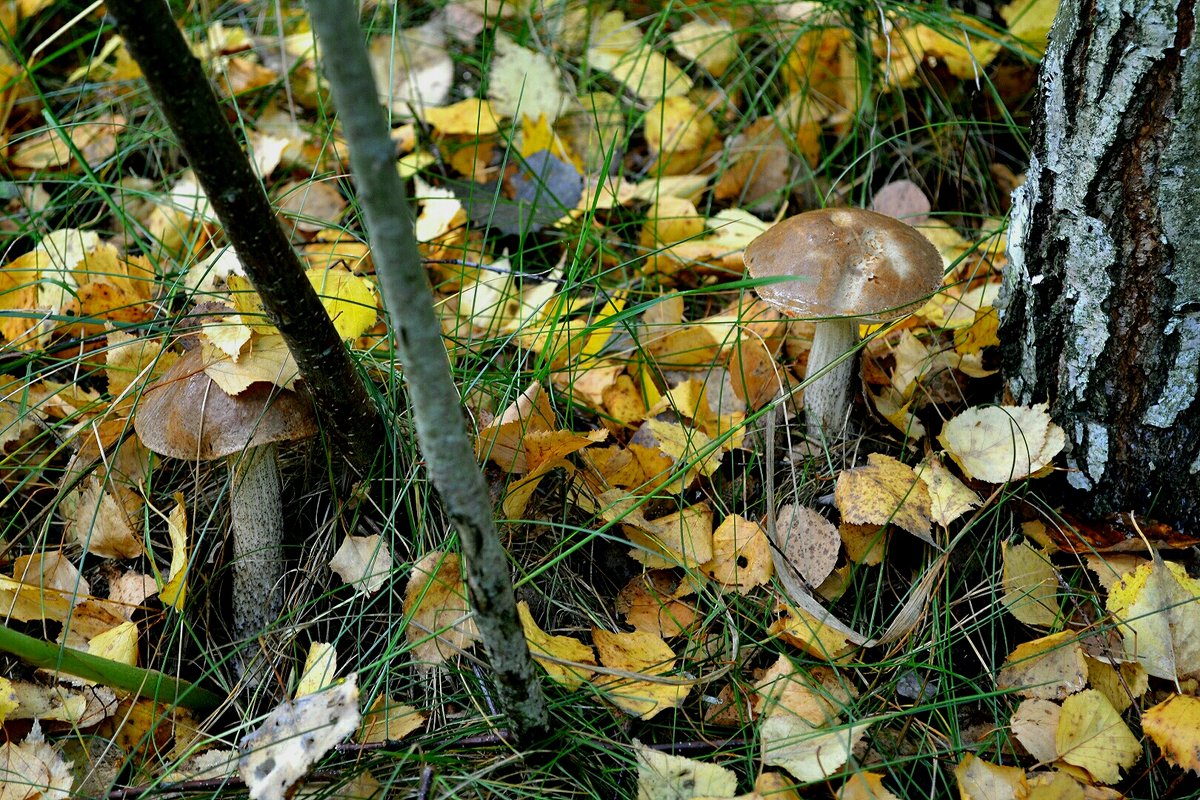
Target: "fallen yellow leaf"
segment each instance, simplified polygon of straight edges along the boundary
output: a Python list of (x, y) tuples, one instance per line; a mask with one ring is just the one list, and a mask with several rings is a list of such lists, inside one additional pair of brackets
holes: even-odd
[(886, 455), (871, 452), (866, 466), (841, 471), (835, 489), (835, 500), (844, 522), (855, 524), (883, 525), (893, 524), (934, 545), (931, 533), (931, 500), (927, 484), (919, 478), (912, 468)]
[(1014, 690), (1023, 697), (1046, 699), (1061, 699), (1084, 688), (1087, 678), (1087, 667), (1082, 646), (1073, 631), (1066, 631), (1022, 643), (1009, 654), (997, 678), (997, 686), (1004, 690)]
[(375, 325), (377, 317), (376, 297), (371, 285), (367, 280), (348, 271), (345, 267), (338, 265), (331, 268), (316, 267), (305, 271), (307, 276), (342, 340), (354, 340)]
[(545, 634), (533, 619), (527, 602), (522, 600), (518, 604), (518, 611), (525, 637), (528, 643), (532, 657), (543, 667), (551, 680), (572, 690), (589, 680), (594, 673), (582, 665), (596, 665), (594, 649), (573, 637)]
[(1142, 752), (1140, 743), (1105, 697), (1098, 691), (1089, 689), (1069, 697), (1064, 700), (1056, 734), (1056, 745), (1060, 758), (1069, 764), (1081, 767), (1102, 783), (1112, 784), (1120, 780), (1120, 768), (1127, 768), (1136, 763)]
[(449, 106), (425, 108), (423, 114), (424, 121), (441, 134), (452, 135), (474, 135), (481, 136), (499, 133), (499, 126), (489, 101), (476, 98), (467, 98)]
[(773, 574), (773, 560), (765, 530), (757, 523), (735, 514), (729, 514), (712, 534), (712, 559), (701, 565), (701, 570), (727, 588), (746, 595), (755, 587), (767, 584)]
[(835, 660), (855, 649), (855, 645), (846, 634), (818, 620), (806, 611), (789, 605), (780, 604), (776, 609), (776, 620), (768, 627), (768, 633), (773, 636), (777, 636), (818, 658), (830, 660)]
[(671, 755), (645, 746), (635, 741), (634, 746), (638, 766), (637, 793), (638, 800), (687, 800), (691, 798), (732, 798), (737, 788), (737, 776), (733, 771), (717, 765), (700, 762), (680, 756)]
[(1019, 621), (1031, 626), (1050, 627), (1061, 617), (1061, 610), (1057, 599), (1058, 589), (1057, 572), (1046, 555), (1023, 543), (1010, 546), (1006, 541), (1002, 544), (1003, 562), (1003, 576), (1002, 580), (1004, 591), (1002, 602)]
[(1169, 764), (1200, 774), (1200, 699), (1187, 695), (1173, 695), (1166, 700), (1143, 712), (1141, 720), (1143, 730), (1160, 749)]
[(1127, 575), (1108, 593), (1107, 608), (1121, 622), (1118, 628), (1124, 641), (1127, 655), (1137, 659), (1150, 675), (1171, 680), (1200, 671), (1200, 582), (1190, 577), (1183, 567), (1173, 562), (1165, 562), (1154, 552), (1154, 560), (1139, 567), (1132, 573)]
[(187, 537), (187, 514), (183, 493), (177, 492), (174, 497), (176, 504), (168, 516), (168, 533), (171, 545), (171, 558), (167, 579), (162, 585), (159, 591), (159, 597), (162, 603), (178, 611), (182, 611), (187, 594), (188, 560)]
[(409, 621), (405, 629), (406, 637), (412, 646), (414, 660), (430, 664), (442, 664), (473, 645), (479, 634), (470, 612), (458, 554), (432, 551), (415, 564), (405, 595), (404, 612)]
[(402, 704), (389, 696), (382, 695), (377, 697), (363, 716), (356, 738), (362, 744), (400, 741), (410, 733), (423, 725), (427, 715), (409, 705)]
[(1029, 794), (1028, 784), (1023, 770), (1018, 767), (1006, 767), (981, 760), (969, 752), (954, 770), (961, 800), (1024, 800)]
[(969, 409), (945, 423), (938, 440), (968, 476), (985, 482), (999, 484), (1027, 477), (1045, 468), (1065, 445), (1065, 435), (1062, 429), (1051, 421), (1046, 403), (1031, 407), (995, 406)]
[(336, 649), (331, 643), (311, 642), (306, 657), (299, 681), (294, 692), (294, 699), (315, 694), (332, 685), (336, 679), (337, 669), (337, 656)]
[(691, 685), (669, 676), (662, 681), (640, 680), (635, 676), (667, 676), (675, 670), (676, 656), (669, 646), (658, 636), (645, 632), (613, 633), (593, 627), (593, 639), (601, 664), (608, 668), (625, 672), (630, 675), (597, 675), (593, 681), (596, 688), (621, 709), (644, 720), (650, 719), (666, 709), (678, 707), (690, 691)]

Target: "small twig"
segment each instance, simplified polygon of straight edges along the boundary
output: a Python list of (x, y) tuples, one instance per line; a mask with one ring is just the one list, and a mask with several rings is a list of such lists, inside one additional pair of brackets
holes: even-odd
[(417, 800), (426, 800), (432, 787), (434, 772), (432, 766), (426, 765), (422, 770), (420, 783), (417, 796)]

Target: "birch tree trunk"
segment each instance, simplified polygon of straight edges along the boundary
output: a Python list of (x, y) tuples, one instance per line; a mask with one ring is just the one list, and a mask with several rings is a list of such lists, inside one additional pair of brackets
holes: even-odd
[(1049, 402), (1054, 419), (1067, 431), (1070, 486), (1087, 493), (1082, 504), (1093, 512), (1136, 511), (1188, 529), (1197, 529), (1200, 513), (1200, 48), (1194, 45), (1197, 0), (1062, 0), (1041, 71), (1039, 109), (1026, 183), (1014, 195), (1009, 242), (1009, 264), (1001, 297), (1003, 367), (1008, 389), (1017, 403)]

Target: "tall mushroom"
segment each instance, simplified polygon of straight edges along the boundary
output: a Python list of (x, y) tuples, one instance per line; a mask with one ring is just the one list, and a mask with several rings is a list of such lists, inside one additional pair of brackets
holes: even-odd
[(807, 434), (816, 441), (842, 429), (850, 402), (854, 372), (852, 351), (858, 340), (859, 324), (889, 321), (907, 314), (942, 285), (943, 261), (933, 244), (913, 228), (889, 216), (866, 210), (837, 208), (810, 211), (783, 220), (752, 241), (745, 251), (745, 263), (752, 278), (765, 280), (755, 288), (762, 299), (795, 316), (817, 318), (806, 374), (805, 402)]
[(236, 396), (227, 395), (206, 373), (200, 346), (187, 352), (144, 392), (133, 422), (137, 435), (148, 448), (159, 455), (193, 461), (227, 459), (232, 475), (230, 512), (233, 541), (233, 580), (232, 607), (235, 634), (242, 640), (260, 635), (281, 610), (283, 512), (280, 479), (276, 461), (276, 444), (308, 438), (317, 431), (310, 404), (299, 395), (268, 383), (255, 383)]

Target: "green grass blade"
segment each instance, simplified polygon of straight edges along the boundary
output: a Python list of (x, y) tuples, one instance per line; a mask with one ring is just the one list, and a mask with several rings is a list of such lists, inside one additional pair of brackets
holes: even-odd
[(221, 696), (197, 685), (176, 679), (158, 671), (133, 666), (45, 642), (0, 625), (0, 651), (8, 652), (38, 667), (60, 671), (159, 702), (164, 702), (207, 713), (224, 702)]

